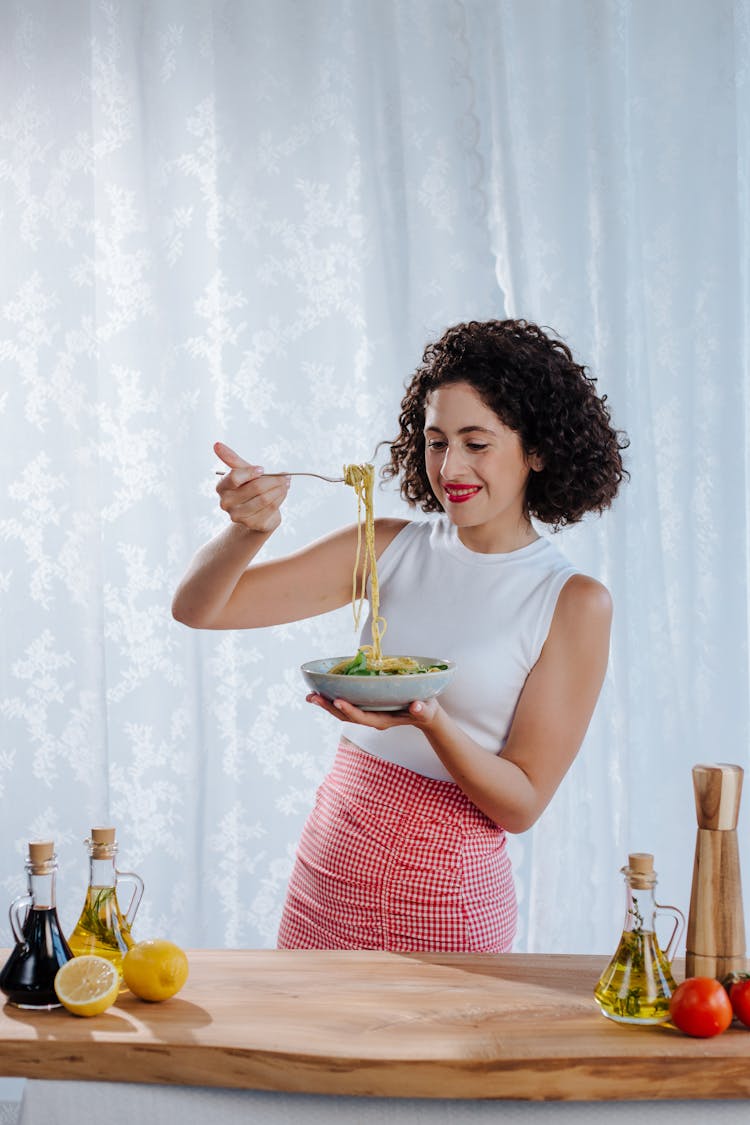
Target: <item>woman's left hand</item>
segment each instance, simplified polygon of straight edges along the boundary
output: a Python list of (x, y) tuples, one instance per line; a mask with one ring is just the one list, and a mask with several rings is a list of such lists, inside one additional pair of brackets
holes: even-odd
[(362, 710), (342, 699), (331, 702), (319, 694), (311, 693), (306, 696), (306, 701), (321, 708), (340, 721), (353, 723), (381, 730), (385, 730), (395, 726), (409, 725), (426, 728), (435, 720), (440, 710), (440, 705), (437, 699), (412, 702), (405, 710), (384, 712)]

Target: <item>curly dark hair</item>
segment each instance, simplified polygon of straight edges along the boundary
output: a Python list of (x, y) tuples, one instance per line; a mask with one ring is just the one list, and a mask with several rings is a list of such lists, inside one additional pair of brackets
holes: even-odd
[(558, 337), (523, 319), (462, 323), (448, 329), (438, 341), (427, 345), (420, 365), (411, 379), (401, 404), (399, 436), (390, 444), (390, 461), (380, 471), (385, 480), (401, 476), (400, 495), (412, 506), (419, 505), (425, 513), (444, 510), (431, 488), (426, 472), (424, 428), (426, 399), (432, 390), (449, 383), (468, 383), (508, 427), (518, 434), (527, 455), (538, 454), (544, 467), (529, 474), (526, 495), (526, 512), (555, 529), (580, 521), (587, 512), (601, 512), (610, 506), (626, 473), (620, 452), (630, 444), (625, 434), (612, 428), (605, 397), (596, 394), (596, 380), (574, 361), (570, 348)]

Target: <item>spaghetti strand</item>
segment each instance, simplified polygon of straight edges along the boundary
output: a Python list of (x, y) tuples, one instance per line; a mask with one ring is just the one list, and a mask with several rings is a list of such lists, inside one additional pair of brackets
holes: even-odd
[[(357, 540), (352, 589), (352, 601), (355, 631), (359, 630), (363, 605), (366, 598), (367, 579), (369, 574), (371, 587), (372, 637), (372, 646), (361, 646), (368, 654), (368, 666), (378, 670), (383, 664), (381, 642), (388, 623), (379, 614), (379, 590), (375, 544), (373, 499), (375, 471), (371, 463), (345, 465), (343, 471), (345, 483), (353, 487), (357, 496)], [(362, 512), (364, 507), (364, 542), (365, 556), (362, 560)], [(362, 561), (359, 592), (357, 588), (357, 577), (360, 572), (360, 561)]]

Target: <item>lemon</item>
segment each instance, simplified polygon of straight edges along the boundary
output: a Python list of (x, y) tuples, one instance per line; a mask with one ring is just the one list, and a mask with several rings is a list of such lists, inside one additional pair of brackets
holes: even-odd
[(100, 1014), (112, 1006), (118, 996), (120, 981), (118, 970), (112, 962), (98, 955), (84, 955), (74, 957), (59, 968), (55, 976), (54, 988), (59, 1001), (73, 1014), (86, 1017)]
[(160, 939), (151, 939), (137, 943), (129, 949), (123, 960), (123, 977), (128, 988), (139, 998), (150, 1001), (162, 1001), (176, 994), (184, 985), (188, 976), (188, 959), (183, 950), (171, 941)]

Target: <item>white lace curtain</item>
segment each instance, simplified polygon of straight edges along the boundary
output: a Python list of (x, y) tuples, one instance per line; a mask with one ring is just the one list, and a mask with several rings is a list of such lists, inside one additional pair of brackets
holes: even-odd
[[(261, 632), (200, 634), (173, 623), (169, 609), (173, 588), (196, 547), (220, 526), (211, 442), (222, 438), (267, 468), (337, 470), (394, 434), (402, 388), (426, 341), (457, 320), (518, 314), (555, 328), (597, 377), (618, 425), (629, 432), (631, 481), (611, 513), (561, 536), (572, 560), (610, 585), (616, 604), (610, 673), (584, 749), (538, 827), (512, 843), (521, 900), (518, 950), (610, 952), (621, 917), (619, 869), (630, 850), (654, 851), (662, 897), (687, 908), (695, 827), (690, 768), (698, 760), (746, 763), (748, 738), (747, 577), (748, 202), (750, 2), (742, 0), (157, 0), (0, 3), (0, 720), (0, 883), (7, 900), (21, 891), (25, 841), (51, 833), (60, 851), (59, 902), (65, 924), (74, 923), (87, 874), (82, 840), (97, 822), (117, 825), (123, 867), (139, 870), (147, 885), (134, 936), (167, 935), (187, 946), (272, 946), (296, 838), (339, 733), (330, 719), (306, 705), (298, 664), (316, 655), (350, 650), (354, 636), (349, 611)], [(296, 481), (269, 554), (286, 552), (354, 517), (350, 490)], [(394, 490), (377, 496), (380, 514), (404, 512)], [(11, 940), (0, 914), (0, 945)]]

